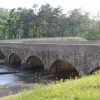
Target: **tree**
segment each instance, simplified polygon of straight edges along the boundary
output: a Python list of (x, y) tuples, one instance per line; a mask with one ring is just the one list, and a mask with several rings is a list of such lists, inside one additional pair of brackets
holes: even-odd
[[(1, 11), (0, 16), (0, 36), (10, 39), (24, 38), (49, 37), (53, 37), (75, 36), (83, 37), (87, 39), (99, 39), (100, 37), (100, 20), (93, 19), (90, 17), (90, 13), (86, 12), (85, 12), (81, 9), (74, 9), (66, 14), (63, 13), (61, 7), (54, 8), (49, 4), (42, 5), (40, 8), (35, 4), (32, 9), (28, 9), (19, 7), (18, 9), (13, 9), (9, 11), (4, 10), (0, 10)], [(9, 13), (9, 17), (8, 15)]]
[(5, 29), (6, 21), (8, 17), (9, 13), (7, 9), (1, 8), (0, 9), (0, 39), (4, 39), (6, 34), (5, 33)]

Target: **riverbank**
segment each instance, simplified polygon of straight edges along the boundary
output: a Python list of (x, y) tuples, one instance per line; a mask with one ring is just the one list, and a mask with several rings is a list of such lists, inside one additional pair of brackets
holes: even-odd
[(31, 91), (24, 91), (15, 95), (10, 96), (0, 99), (3, 100), (99, 100), (100, 98), (100, 73), (96, 74), (92, 76), (84, 77), (80, 79), (70, 80), (68, 80), (64, 82), (60, 81), (62, 82), (57, 82), (56, 84), (54, 83), (44, 86), (40, 85), (36, 85), (34, 89)]

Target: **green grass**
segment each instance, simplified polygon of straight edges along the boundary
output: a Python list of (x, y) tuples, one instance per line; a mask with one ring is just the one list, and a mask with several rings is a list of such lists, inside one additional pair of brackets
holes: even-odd
[(57, 84), (53, 83), (45, 86), (40, 85), (36, 85), (35, 89), (34, 89), (31, 91), (23, 91), (23, 92), (16, 95), (14, 95), (7, 97), (3, 98), (3, 100), (100, 100), (100, 73), (96, 74), (92, 76), (84, 77), (80, 79), (70, 80), (68, 80), (64, 82), (60, 81), (62, 82), (57, 82)]
[(82, 41), (86, 41), (86, 39), (81, 37), (65, 37), (66, 40), (71, 40)]

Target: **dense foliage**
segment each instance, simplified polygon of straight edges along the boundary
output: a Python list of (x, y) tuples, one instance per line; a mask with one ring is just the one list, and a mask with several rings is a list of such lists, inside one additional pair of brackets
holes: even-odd
[(91, 39), (95, 40), (96, 39), (100, 39), (100, 25), (99, 14), (93, 18), (92, 18), (90, 13), (86, 12), (85, 12), (81, 9), (75, 9), (66, 13), (65, 15), (60, 7), (54, 8), (52, 7), (48, 4), (43, 5), (39, 8), (36, 4), (32, 6), (34, 7), (30, 9), (29, 9), (18, 7), (20, 8), (9, 10), (9, 11), (6, 9), (0, 8), (0, 39), (10, 39), (27, 38), (45, 37), (59, 37), (75, 36), (82, 37), (87, 39)]

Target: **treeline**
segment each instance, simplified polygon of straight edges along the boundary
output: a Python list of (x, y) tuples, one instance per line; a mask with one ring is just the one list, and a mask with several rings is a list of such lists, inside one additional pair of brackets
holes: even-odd
[(7, 9), (1, 8), (0, 9), (0, 39), (13, 39), (24, 38), (28, 38), (53, 37), (66, 37), (70, 36), (77, 37), (75, 36), (82, 37), (88, 39), (100, 39), (100, 25), (99, 14), (93, 18), (91, 18), (91, 14), (87, 12), (85, 12), (81, 9), (75, 9), (66, 13), (65, 15), (60, 7), (54, 8), (51, 5), (47, 4), (41, 6), (40, 8), (35, 4), (32, 9), (28, 9), (19, 7), (20, 8), (14, 9), (13, 9), (9, 11)]

